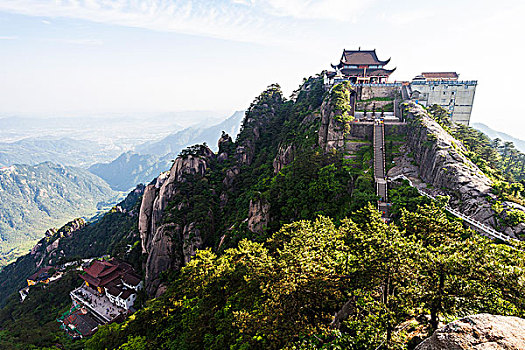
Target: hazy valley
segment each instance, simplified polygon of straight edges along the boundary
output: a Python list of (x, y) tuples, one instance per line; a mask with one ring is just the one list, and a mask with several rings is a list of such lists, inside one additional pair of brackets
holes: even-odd
[[(140, 183), (148, 183), (161, 173), (168, 170), (172, 161), (185, 146), (195, 143), (207, 142), (216, 144), (221, 131), (225, 130), (235, 135), (238, 130), (243, 113), (239, 112), (227, 119), (214, 125), (217, 119), (215, 114), (206, 112), (186, 112), (156, 116), (157, 122), (166, 123), (161, 127), (152, 127), (146, 131), (142, 125), (149, 120), (133, 118), (82, 119), (75, 121), (66, 118), (58, 119), (0, 118), (1, 131), (0, 156), (0, 234), (2, 241), (0, 248), (0, 267), (27, 251), (48, 228), (60, 226), (70, 219), (81, 217), (88, 219), (115, 204), (124, 191), (128, 191)], [(178, 123), (193, 123), (197, 125), (182, 129)]]

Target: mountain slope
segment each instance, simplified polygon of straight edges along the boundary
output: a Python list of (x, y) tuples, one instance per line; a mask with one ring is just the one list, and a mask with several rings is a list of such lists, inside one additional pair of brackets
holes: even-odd
[(501, 132), (497, 131), (482, 123), (472, 123), (472, 127), (488, 135), (492, 139), (498, 138), (505, 142), (513, 142), (517, 149), (518, 149), (525, 154), (525, 141), (517, 138), (506, 133)]
[[(372, 155), (366, 123), (350, 123), (345, 111), (351, 110), (352, 85), (343, 84), (326, 93), (319, 77), (306, 80), (293, 100), (285, 100), (278, 86), (272, 85), (255, 100), (247, 111), (239, 136), (235, 142), (226, 134), (221, 135), (217, 154), (205, 145), (192, 146), (180, 153), (171, 169), (145, 188), (139, 215), (139, 228), (145, 260), (145, 287), (149, 295), (156, 298), (122, 325), (105, 326), (84, 344), (87, 349), (122, 348), (225, 349), (293, 349), (342, 348), (347, 349), (412, 348), (443, 321), (471, 312), (485, 312), (525, 316), (525, 289), (523, 264), (524, 253), (492, 242), (478, 235), (447, 214), (442, 203), (430, 203), (408, 184), (393, 184), (398, 196), (392, 196), (393, 205), (406, 209), (392, 224), (386, 224), (377, 210), (372, 167)], [(385, 139), (390, 138), (387, 153), (394, 153), (394, 137), (417, 154), (423, 171), (429, 171), (429, 160), (445, 154), (434, 143), (443, 144), (427, 126), (416, 122), (386, 128)], [(451, 156), (446, 165), (476, 168), (462, 157)], [(455, 182), (469, 183), (468, 172), (460, 171)], [(421, 143), (407, 140), (407, 130), (421, 136)]]
[(3, 262), (17, 256), (31, 245), (49, 227), (62, 224), (72, 217), (89, 217), (116, 199), (117, 194), (100, 178), (83, 169), (58, 165), (49, 162), (45, 162), (34, 166), (24, 165), (14, 165), (0, 169), (0, 254)]
[(121, 155), (110, 163), (98, 163), (91, 166), (88, 170), (106, 181), (114, 190), (125, 191), (139, 183), (143, 183), (148, 182), (162, 172), (168, 170), (172, 160), (175, 156), (169, 154), (161, 158), (155, 155), (148, 154), (140, 155), (129, 151)]
[[(47, 230), (45, 237), (41, 239), (34, 245), (29, 253), (18, 258), (15, 262), (8, 265), (0, 271), (0, 305), (4, 305), (10, 295), (27, 285), (26, 278), (44, 266), (56, 266), (73, 260), (97, 257), (108, 254), (124, 259), (136, 266), (136, 271), (140, 271), (140, 245), (134, 244), (139, 249), (129, 249), (133, 244), (139, 242), (137, 226), (138, 216), (138, 207), (145, 186), (139, 186), (129, 193), (125, 199), (95, 222), (87, 223), (81, 219), (76, 219), (57, 229)], [(12, 299), (18, 300), (18, 293)]]

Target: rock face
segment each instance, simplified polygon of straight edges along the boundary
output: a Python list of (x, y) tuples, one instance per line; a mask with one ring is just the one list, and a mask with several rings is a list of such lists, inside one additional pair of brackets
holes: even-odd
[[(224, 232), (217, 232), (216, 223), (224, 224), (222, 220), (223, 211), (229, 210), (230, 200), (238, 195), (236, 186), (241, 172), (252, 164), (257, 156), (257, 148), (263, 137), (267, 137), (270, 126), (278, 124), (277, 112), (283, 102), (282, 95), (277, 87), (271, 86), (250, 107), (242, 124), (242, 128), (235, 143), (224, 131), (218, 142), (218, 152), (216, 156), (207, 146), (193, 146), (183, 152), (175, 161), (169, 172), (146, 187), (140, 210), (139, 227), (143, 253), (148, 257), (144, 264), (145, 276), (145, 289), (150, 296), (157, 296), (165, 290), (159, 278), (161, 272), (169, 270), (178, 270), (188, 263), (198, 250), (205, 247), (218, 248), (228, 237)], [(269, 219), (269, 205), (265, 202), (253, 199), (248, 206), (249, 215), (244, 221), (252, 232), (263, 232)], [(206, 178), (207, 173), (213, 174)]]
[(63, 237), (70, 237), (75, 234), (75, 232), (81, 229), (87, 225), (86, 221), (82, 218), (78, 218), (71, 221), (66, 224), (59, 230), (53, 228), (46, 231), (46, 237), (39, 241), (31, 250), (30, 254), (36, 263), (37, 268), (47, 264), (51, 264), (56, 257), (60, 254), (57, 250), (59, 246), (60, 242)]
[[(203, 177), (211, 162), (215, 157), (214, 153), (206, 146), (201, 146), (196, 153), (184, 156), (179, 156), (175, 161), (169, 173), (160, 176), (151, 184), (146, 187), (139, 214), (139, 229), (142, 245), (142, 251), (149, 255), (144, 267), (146, 290), (150, 295), (154, 295), (160, 285), (159, 276), (160, 272), (173, 268), (180, 268), (194, 255), (196, 250), (201, 247), (202, 241), (193, 221), (182, 225), (170, 222), (163, 222), (164, 211), (170, 202), (180, 191), (180, 185), (186, 181), (188, 177)], [(176, 203), (179, 210), (188, 203)]]
[(469, 316), (453, 322), (438, 330), (430, 337), (417, 346), (415, 350), (440, 350), (444, 349), (459, 350), (467, 349), (500, 350), (518, 350), (525, 349), (525, 319), (507, 316), (496, 316), (488, 314), (480, 314)]
[[(410, 102), (407, 107), (409, 115), (408, 144), (419, 167), (419, 174), (422, 180), (431, 185), (437, 190), (437, 194), (447, 194), (451, 196), (451, 206), (458, 208), (464, 213), (483, 223), (493, 226), (495, 225), (494, 213), (487, 198), (490, 194), (491, 182), (479, 169), (476, 165), (465, 156), (466, 150), (461, 143), (456, 140), (442, 128), (439, 124), (429, 117), (425, 110), (420, 106)], [(438, 192), (444, 189), (443, 193)]]
[(321, 106), (321, 125), (319, 131), (318, 145), (326, 152), (343, 148), (345, 143), (345, 124), (339, 121), (334, 117), (342, 112), (334, 110), (331, 99), (326, 99)]
[(276, 174), (280, 172), (283, 167), (291, 163), (294, 159), (295, 148), (293, 144), (288, 144), (290, 145), (280, 145), (279, 148), (278, 152), (273, 162), (274, 173)]
[(258, 233), (263, 233), (264, 229), (268, 223), (269, 219), (269, 204), (263, 199), (251, 199), (249, 205), (248, 224), (248, 228), (251, 232)]

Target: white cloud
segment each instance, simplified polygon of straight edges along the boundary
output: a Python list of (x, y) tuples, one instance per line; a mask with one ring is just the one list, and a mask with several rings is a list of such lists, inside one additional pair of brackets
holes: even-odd
[(0, 40), (15, 40), (20, 39), (16, 36), (0, 36)]
[(103, 41), (96, 39), (92, 39), (86, 38), (88, 39), (43, 39), (43, 41), (60, 43), (73, 45), (90, 46), (99, 46), (103, 44)]
[[(240, 41), (263, 41), (278, 29), (279, 25), (270, 19), (259, 17), (253, 14), (251, 8), (228, 2), (217, 2), (212, 5), (207, 1), (201, 0), (188, 1), (160, 0), (139, 1), (135, 0), (120, 0), (116, 1), (102, 0), (60, 0), (56, 1), (44, 0), (0, 0), (0, 11), (10, 12), (33, 16), (58, 17), (74, 18), (117, 25), (143, 28), (155, 30), (216, 37)], [(264, 28), (264, 35), (256, 29)]]
[(429, 19), (430, 18), (434, 17), (434, 18), (438, 17), (435, 12), (433, 13), (427, 10), (421, 9), (417, 9), (413, 10), (403, 11), (402, 12), (382, 13), (382, 18), (388, 22), (395, 25), (405, 25), (412, 24), (418, 22), (420, 23)]
[(353, 21), (367, 8), (375, 1), (371, 0), (263, 0), (269, 12), (275, 15), (284, 16), (288, 16), (301, 19), (322, 19), (344, 21)]
[(207, 36), (239, 41), (256, 42), (292, 42), (304, 33), (300, 31), (293, 32), (289, 30), (301, 20), (322, 19), (344, 21), (353, 19), (374, 0), (223, 0), (211, 2), (207, 0), (57, 0), (0, 0), (0, 11), (10, 12), (33, 16), (73, 18), (124, 26), (144, 28), (155, 30)]

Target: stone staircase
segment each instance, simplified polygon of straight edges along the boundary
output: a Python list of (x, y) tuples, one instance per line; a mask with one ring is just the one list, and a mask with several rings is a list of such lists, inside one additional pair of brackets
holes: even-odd
[(389, 216), (388, 211), (388, 200), (387, 183), (385, 175), (385, 158), (384, 135), (384, 125), (383, 121), (376, 119), (374, 123), (373, 136), (374, 160), (374, 177), (376, 185), (376, 193), (379, 198), (378, 205), (378, 209), (381, 213), (384, 219), (388, 219)]

